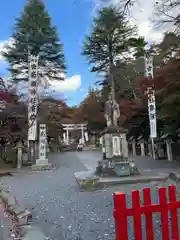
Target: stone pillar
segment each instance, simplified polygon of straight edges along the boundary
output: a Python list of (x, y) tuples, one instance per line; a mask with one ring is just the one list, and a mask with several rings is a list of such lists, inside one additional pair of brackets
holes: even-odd
[(18, 146), (17, 151), (17, 167), (19, 170), (22, 166), (22, 159), (23, 155), (22, 146)]
[(84, 144), (84, 131), (83, 124), (81, 124), (81, 134), (82, 144)]
[(88, 142), (89, 138), (88, 137), (88, 132), (86, 131), (84, 135), (85, 137), (86, 142)]
[(166, 141), (166, 147), (167, 153), (168, 161), (173, 161), (172, 151), (171, 142), (170, 141)]
[(141, 154), (141, 156), (145, 156), (145, 150), (144, 141), (142, 141), (141, 143), (140, 141)]
[(152, 159), (152, 146), (149, 142), (148, 145), (148, 154)]
[(99, 140), (101, 147), (103, 144), (103, 140), (102, 135)]
[(132, 152), (133, 156), (136, 156), (136, 143), (134, 139), (132, 142)]
[(106, 159), (106, 151), (104, 146), (102, 146), (102, 153), (103, 159)]
[(66, 143), (66, 133), (63, 133), (63, 142)]
[(68, 146), (69, 142), (69, 131), (70, 130), (66, 129), (66, 143)]
[(92, 144), (95, 148), (96, 139), (95, 138), (95, 134), (93, 134), (92, 139)]

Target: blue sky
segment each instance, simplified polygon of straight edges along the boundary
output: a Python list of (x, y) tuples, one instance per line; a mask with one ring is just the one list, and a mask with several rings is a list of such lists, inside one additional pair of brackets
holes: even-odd
[[(96, 75), (89, 72), (88, 68), (89, 68), (85, 58), (81, 56), (82, 44), (83, 39), (85, 34), (91, 26), (92, 18), (93, 4), (91, 0), (62, 0), (58, 1), (50, 0), (44, 0), (47, 7), (48, 12), (52, 17), (53, 24), (57, 26), (61, 41), (64, 45), (66, 59), (68, 67), (68, 71), (67, 78), (70, 78), (74, 75), (81, 75), (81, 85), (79, 89), (74, 92), (66, 92), (65, 96), (69, 105), (79, 104), (83, 99), (88, 90), (89, 86), (92, 86), (96, 79)], [(27, 0), (6, 0), (1, 7), (0, 22), (0, 42), (8, 40), (11, 35), (12, 31), (12, 27), (15, 21), (15, 17), (19, 16), (20, 12), (23, 11), (23, 7), (27, 2)], [(6, 64), (2, 61), (0, 61), (0, 76), (6, 75)], [(72, 77), (70, 85), (74, 79)]]
[[(59, 89), (66, 89), (64, 95), (69, 105), (79, 104), (84, 98), (88, 91), (88, 88), (94, 84), (98, 80), (96, 75), (89, 72), (87, 63), (85, 59), (81, 54), (82, 47), (82, 43), (84, 36), (90, 29), (92, 21), (94, 9), (102, 6), (105, 1), (103, 0), (44, 0), (48, 11), (52, 18), (53, 24), (57, 26), (61, 41), (64, 45), (66, 61), (68, 66), (67, 80), (63, 86), (59, 86)], [(145, 1), (143, 0), (139, 0), (138, 4), (134, 4), (131, 10), (132, 15), (129, 19), (131, 24), (138, 26), (138, 34), (145, 37), (147, 41), (158, 42), (162, 39), (162, 32), (154, 28), (153, 24), (151, 20), (153, 15), (154, 4), (154, 0)], [(17, 17), (23, 9), (28, 0), (5, 0), (1, 6), (0, 23), (0, 50), (3, 41), (7, 41), (11, 35), (15, 17)], [(0, 76), (7, 75), (6, 65), (0, 58)], [(116, 4), (118, 0), (109, 0), (108, 2), (112, 4)], [(78, 89), (72, 93), (66, 90), (71, 88), (72, 89)], [(57, 96), (62, 96), (62, 93), (55, 92)], [(79, 80), (81, 77), (81, 86), (79, 86)]]

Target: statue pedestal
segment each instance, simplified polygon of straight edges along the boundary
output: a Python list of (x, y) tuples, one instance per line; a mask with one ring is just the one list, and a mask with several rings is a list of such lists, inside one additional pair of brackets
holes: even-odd
[(128, 158), (128, 144), (126, 138), (127, 130), (123, 128), (111, 127), (107, 127), (103, 132), (103, 139), (105, 150), (106, 156), (106, 160), (98, 161), (98, 165), (96, 170), (97, 174), (105, 176), (117, 176), (119, 177), (124, 176), (128, 176), (136, 174), (140, 174), (136, 167), (134, 163), (129, 161)]

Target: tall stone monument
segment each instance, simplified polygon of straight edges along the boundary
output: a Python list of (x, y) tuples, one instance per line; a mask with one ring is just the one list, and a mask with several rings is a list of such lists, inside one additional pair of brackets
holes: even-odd
[(119, 106), (116, 101), (112, 99), (112, 95), (110, 93), (108, 99), (108, 100), (105, 104), (105, 117), (107, 122), (107, 126), (105, 130), (104, 130), (102, 134), (103, 136), (103, 145), (105, 149), (106, 160), (99, 161), (97, 169), (97, 173), (99, 171), (100, 174), (105, 175), (126, 176), (130, 175), (132, 174), (134, 170), (133, 168), (134, 164), (130, 163), (128, 159), (128, 144), (126, 138), (127, 130), (122, 127), (123, 126), (118, 127), (118, 119), (120, 116), (120, 111)]

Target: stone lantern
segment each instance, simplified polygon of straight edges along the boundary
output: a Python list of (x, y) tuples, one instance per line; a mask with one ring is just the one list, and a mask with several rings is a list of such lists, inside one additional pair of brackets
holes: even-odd
[(135, 156), (136, 156), (136, 140), (134, 136), (131, 136), (129, 139), (129, 144), (133, 145), (132, 146), (132, 155)]
[(161, 139), (165, 141), (166, 145), (166, 148), (168, 161), (173, 161), (172, 150), (172, 146), (171, 146), (173, 141), (172, 140), (172, 134), (168, 133), (165, 134), (161, 136)]
[(138, 144), (140, 145), (141, 155), (141, 156), (145, 156), (145, 141), (142, 135), (140, 136), (139, 136), (137, 140), (138, 140)]
[(18, 138), (16, 142), (17, 156), (17, 168), (19, 168), (19, 170), (22, 166), (23, 156), (23, 152), (24, 144), (22, 139)]

